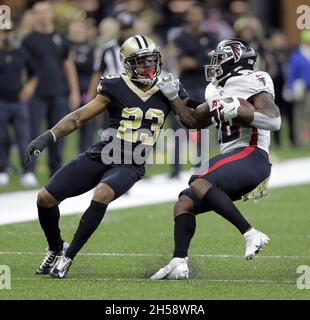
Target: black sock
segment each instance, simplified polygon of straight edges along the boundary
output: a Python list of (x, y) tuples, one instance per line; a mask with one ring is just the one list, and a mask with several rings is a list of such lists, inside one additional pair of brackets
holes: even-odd
[(186, 213), (179, 215), (175, 218), (174, 233), (175, 250), (174, 251), (173, 257), (178, 257), (183, 258), (187, 256), (188, 254), (188, 250), (190, 243), (191, 240), (195, 232), (196, 226), (196, 220), (194, 215)]
[(251, 226), (236, 207), (233, 203), (230, 197), (223, 191), (215, 187), (208, 190), (202, 199), (207, 205), (210, 208), (227, 220), (233, 224), (242, 234), (252, 227)]
[(40, 224), (45, 234), (48, 243), (49, 249), (49, 250), (54, 251), (60, 251), (62, 248), (62, 244), (63, 242), (61, 238), (59, 226), (59, 222), (60, 214), (58, 206), (57, 206), (50, 208), (45, 208), (38, 205), (37, 204), (38, 211), (38, 215)]
[(83, 246), (95, 231), (101, 222), (103, 218), (106, 211), (107, 205), (96, 201), (92, 200), (90, 205), (81, 217), (78, 228), (76, 231), (72, 241), (66, 253), (66, 257), (73, 259), (77, 254)]

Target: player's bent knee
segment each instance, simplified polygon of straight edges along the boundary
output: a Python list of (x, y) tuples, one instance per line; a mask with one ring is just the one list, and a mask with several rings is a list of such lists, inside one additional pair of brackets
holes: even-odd
[(203, 197), (209, 189), (213, 187), (211, 183), (204, 179), (200, 178), (199, 178), (195, 180), (190, 184), (191, 191), (192, 190), (196, 196), (200, 199), (204, 198)]
[(193, 200), (189, 198), (189, 197), (185, 195), (181, 195), (181, 196), (176, 203), (174, 207), (174, 218), (175, 218), (180, 215), (186, 213), (195, 215), (195, 208)]
[(115, 193), (111, 187), (104, 183), (101, 183), (96, 187), (95, 192), (93, 198), (93, 200), (104, 204), (107, 204), (114, 200), (115, 196)]
[(37, 197), (37, 204), (42, 207), (49, 208), (53, 207), (59, 204), (59, 200), (58, 202), (44, 187), (38, 194)]

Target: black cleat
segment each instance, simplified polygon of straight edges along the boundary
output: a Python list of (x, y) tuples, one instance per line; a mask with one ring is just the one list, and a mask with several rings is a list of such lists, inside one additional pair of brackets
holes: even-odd
[(61, 251), (61, 252), (47, 250), (44, 258), (42, 262), (38, 268), (37, 269), (35, 273), (39, 275), (44, 275), (49, 274), (56, 262), (58, 257), (64, 255), (66, 252), (69, 246), (69, 244), (65, 242), (63, 244), (63, 248)]
[(61, 279), (65, 277), (72, 263), (72, 259), (69, 258), (64, 256), (60, 256), (57, 261), (49, 273), (52, 278)]

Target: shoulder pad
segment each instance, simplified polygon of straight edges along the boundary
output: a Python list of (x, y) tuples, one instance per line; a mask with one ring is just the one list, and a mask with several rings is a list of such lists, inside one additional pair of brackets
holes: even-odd
[(115, 80), (119, 80), (120, 79), (120, 75), (102, 75), (99, 82), (97, 86), (97, 93), (100, 94), (109, 93), (107, 92), (115, 82)]

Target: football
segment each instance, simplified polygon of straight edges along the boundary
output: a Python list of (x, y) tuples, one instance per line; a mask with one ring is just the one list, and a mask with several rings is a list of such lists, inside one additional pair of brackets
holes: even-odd
[(240, 103), (241, 107), (251, 110), (255, 110), (255, 108), (253, 104), (252, 104), (248, 101), (242, 98), (238, 98), (238, 99)]
[[(246, 115), (248, 110), (253, 110), (254, 112), (255, 108), (253, 104), (252, 104), (248, 101), (242, 98), (237, 97), (240, 103), (240, 106), (238, 110), (238, 115), (239, 113), (242, 115)], [(238, 116), (237, 117), (233, 119), (233, 123), (240, 126), (245, 127), (251, 127), (251, 126), (244, 122), (244, 119)], [(231, 102), (234, 100), (230, 97), (223, 99), (226, 102)]]
[[(240, 101), (240, 106), (250, 110), (255, 110), (255, 107), (248, 101), (242, 98), (239, 98), (238, 96), (239, 103)], [(234, 100), (230, 97), (226, 97), (228, 98), (222, 99), (226, 102), (231, 102)]]

